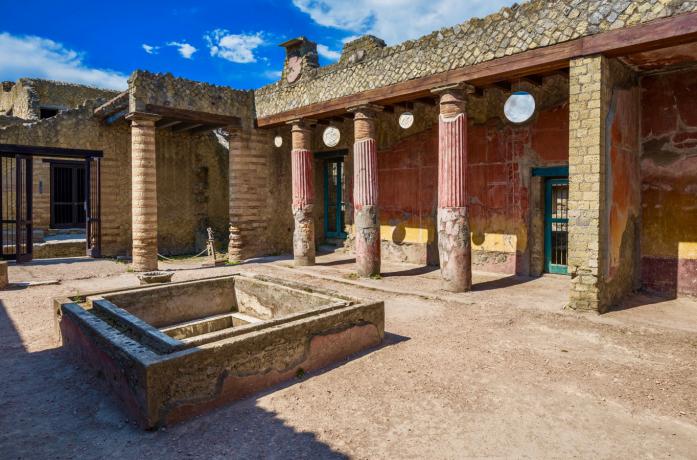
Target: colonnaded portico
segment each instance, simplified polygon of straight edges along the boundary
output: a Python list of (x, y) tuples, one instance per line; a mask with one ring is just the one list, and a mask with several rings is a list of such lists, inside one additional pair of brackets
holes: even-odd
[[(472, 289), (472, 270), (503, 273), (513, 276), (567, 275), (572, 278), (569, 307), (602, 312), (638, 288), (668, 296), (697, 295), (697, 221), (694, 214), (697, 173), (697, 77), (697, 1), (531, 1), (391, 47), (378, 37), (365, 36), (346, 43), (337, 63), (321, 67), (316, 43), (302, 36), (282, 44), (286, 54), (280, 81), (248, 92), (137, 70), (130, 78), (128, 91), (64, 110), (51, 118), (25, 123), (20, 116), (36, 119), (38, 90), (30, 101), (19, 101), (31, 83), (4, 84), (0, 106), (6, 115), (0, 118), (0, 148), (11, 154), (32, 145), (89, 150), (103, 155), (98, 239), (104, 256), (132, 256), (134, 270), (156, 270), (158, 255), (200, 252), (207, 227), (213, 227), (231, 262), (259, 256), (292, 252), (295, 266), (314, 265), (317, 249), (331, 247), (355, 255), (357, 275), (378, 278), (383, 259), (440, 267), (443, 289), (460, 293)], [(44, 183), (39, 173), (35, 190)]]

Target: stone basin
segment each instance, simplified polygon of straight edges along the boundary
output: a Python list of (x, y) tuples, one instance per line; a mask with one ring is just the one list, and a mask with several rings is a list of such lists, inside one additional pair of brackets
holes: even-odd
[(98, 371), (123, 407), (143, 428), (152, 429), (188, 418), (220, 405), (242, 398), (310, 371), (324, 367), (362, 350), (380, 344), (384, 335), (384, 303), (363, 301), (305, 285), (257, 275), (234, 275), (55, 299), (56, 323), (64, 350), (77, 361)]
[(146, 272), (140, 273), (136, 275), (139, 280), (141, 285), (160, 283), (165, 283), (170, 282), (174, 272), (151, 271), (153, 272)]

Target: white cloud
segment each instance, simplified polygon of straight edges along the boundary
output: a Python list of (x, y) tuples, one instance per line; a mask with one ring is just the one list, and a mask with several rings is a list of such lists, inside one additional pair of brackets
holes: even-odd
[(321, 44), (317, 44), (317, 50), (319, 55), (329, 60), (333, 61), (337, 61), (340, 57), (341, 53), (330, 49), (325, 45)]
[(146, 44), (142, 44), (142, 48), (144, 49), (147, 54), (157, 54), (160, 47), (158, 46), (154, 46)]
[(14, 80), (21, 77), (42, 78), (95, 86), (111, 89), (127, 89), (127, 76), (117, 71), (91, 68), (83, 62), (83, 54), (65, 47), (61, 44), (52, 40), (35, 36), (15, 36), (5, 32), (0, 34), (0, 80)]
[(254, 34), (230, 34), (228, 30), (218, 29), (206, 34), (205, 38), (209, 47), (211, 56), (216, 56), (235, 63), (253, 63), (257, 62), (257, 58), (254, 53), (257, 48), (265, 44), (265, 40), (261, 32)]
[(282, 71), (278, 70), (268, 70), (263, 73), (264, 77), (274, 81), (280, 79), (282, 75)]
[(183, 42), (167, 42), (167, 46), (177, 47), (180, 55), (186, 59), (191, 59), (194, 53), (198, 51), (198, 49), (191, 45), (187, 43)]
[(463, 22), (472, 17), (482, 17), (514, 3), (510, 0), (337, 0), (292, 0), (295, 6), (309, 15), (317, 24), (360, 34), (373, 34), (383, 39), (390, 45), (409, 39), (414, 39), (446, 26), (452, 26)]

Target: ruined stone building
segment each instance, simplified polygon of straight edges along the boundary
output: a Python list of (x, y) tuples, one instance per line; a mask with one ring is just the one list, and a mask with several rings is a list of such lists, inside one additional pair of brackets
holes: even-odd
[[(532, 1), (388, 48), (381, 39), (369, 35), (347, 43), (337, 64), (319, 67), (316, 44), (303, 37), (283, 43), (287, 56), (280, 81), (254, 91), (243, 91), (139, 71), (132, 73), (127, 92), (118, 93), (37, 80), (4, 83), (0, 97), (0, 152), (3, 156), (3, 197), (21, 205), (3, 204), (3, 256), (23, 258), (32, 251), (26, 229), (51, 231), (57, 209), (51, 195), (61, 165), (90, 169), (86, 178), (76, 180), (85, 191), (72, 202), (89, 201), (83, 217), (92, 254), (104, 256), (132, 255), (135, 270), (155, 270), (158, 255), (200, 251), (208, 225), (236, 259), (292, 251), (297, 264), (313, 264), (319, 243), (342, 245), (356, 253), (357, 271), (364, 276), (379, 274), (381, 258), (441, 266), (445, 287), (456, 292), (471, 289), (471, 269), (530, 276), (554, 273), (572, 276), (571, 307), (602, 311), (639, 287), (670, 296), (697, 294), (697, 1), (654, 0)], [(33, 158), (32, 187), (19, 190), (27, 170), (22, 158)], [(30, 190), (32, 215), (20, 204)]]

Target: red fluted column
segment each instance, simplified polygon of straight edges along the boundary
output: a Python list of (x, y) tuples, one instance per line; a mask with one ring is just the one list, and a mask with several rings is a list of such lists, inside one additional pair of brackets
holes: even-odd
[(315, 264), (315, 237), (313, 213), (314, 209), (314, 196), (313, 155), (311, 151), (311, 128), (306, 120), (297, 120), (290, 123), (292, 127), (292, 207), (295, 224), (293, 238), (294, 264), (298, 266), (307, 266)]
[(468, 199), (466, 183), (467, 175), (467, 134), (466, 89), (459, 85), (433, 90), (440, 98), (439, 134), (438, 201), (438, 244), (441, 272), (445, 289), (454, 292), (463, 292), (471, 290), (472, 283), (471, 266), (471, 243), (468, 216)]
[(355, 141), (353, 153), (354, 161), (354, 194), (353, 199), (354, 205), (355, 250), (358, 275), (366, 277), (379, 275), (381, 264), (379, 210), (378, 205), (378, 175), (377, 154), (375, 134), (376, 130), (376, 113), (383, 108), (377, 106), (365, 105), (349, 109), (354, 115), (354, 137)]

